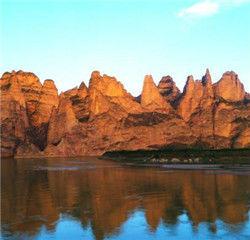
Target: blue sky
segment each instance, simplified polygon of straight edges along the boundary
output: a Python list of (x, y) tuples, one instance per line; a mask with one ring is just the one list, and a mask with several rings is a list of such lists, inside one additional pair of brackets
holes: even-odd
[(115, 77), (124, 84), (125, 88), (135, 96), (141, 92), (144, 75), (152, 74), (157, 84), (163, 75), (171, 75), (182, 90), (188, 75), (193, 74), (195, 79), (200, 79), (208, 66), (214, 82), (219, 80), (223, 72), (230, 70), (237, 72), (247, 91), (250, 92), (250, 1), (246, 0), (136, 0), (84, 0), (80, 1), (52, 0), (43, 1), (1, 0), (0, 17), (1, 35), (0, 39), (1, 51), (0, 67), (1, 73), (14, 69), (34, 72), (42, 81), (47, 78), (54, 79), (59, 90), (65, 90), (79, 85), (82, 80), (88, 83), (91, 72), (97, 70)]

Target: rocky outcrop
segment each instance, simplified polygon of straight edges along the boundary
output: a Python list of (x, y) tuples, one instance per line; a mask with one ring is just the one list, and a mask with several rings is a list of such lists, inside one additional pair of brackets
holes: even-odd
[(250, 148), (250, 140), (249, 142), (250, 136), (250, 126), (248, 125), (249, 126), (244, 129), (245, 130), (240, 131), (237, 137), (233, 143), (234, 144), (233, 147), (238, 148)]
[(90, 113), (91, 117), (93, 118), (98, 115), (106, 113), (112, 114), (115, 117), (120, 118), (127, 115), (129, 113), (136, 113), (142, 111), (141, 107), (134, 99), (124, 88), (122, 84), (115, 79), (114, 77), (110, 77), (106, 75), (101, 76), (98, 71), (94, 71), (91, 76), (89, 87), (89, 91)]
[(185, 121), (189, 121), (191, 116), (199, 106), (202, 96), (203, 92), (202, 85), (201, 81), (194, 81), (193, 76), (189, 76), (187, 79), (186, 85), (185, 85), (183, 94), (182, 95), (178, 109), (179, 113)]
[(141, 96), (141, 104), (143, 108), (153, 111), (155, 110), (159, 110), (168, 112), (172, 109), (170, 105), (161, 95), (158, 89), (155, 84), (151, 75), (146, 75), (144, 79), (143, 88)]
[(10, 73), (4, 73), (0, 81), (1, 89), (1, 99), (0, 103), (1, 115), (1, 156), (5, 157), (13, 155), (16, 150), (18, 146), (26, 140), (26, 129), (29, 125), (25, 102), (25, 99), (23, 94), (15, 72)]
[(38, 126), (39, 126), (44, 123), (48, 123), (50, 118), (50, 117), (53, 107), (57, 107), (59, 102), (58, 93), (58, 91), (53, 81), (54, 80), (45, 80), (40, 92), (38, 102), (33, 115), (33, 124), (31, 125)]
[(191, 128), (192, 133), (198, 138), (198, 142), (201, 146), (204, 145), (204, 147), (211, 145), (214, 146), (213, 133), (213, 112), (215, 100), (214, 99), (214, 94), (211, 77), (208, 68), (201, 81), (199, 80), (194, 81), (192, 75), (188, 79), (183, 94), (180, 99), (179, 108), (180, 114), (187, 123)]
[(250, 107), (242, 102), (228, 102), (224, 101), (224, 102), (221, 101), (217, 103), (216, 108), (214, 112), (214, 135), (222, 141), (217, 141), (219, 146), (224, 145), (225, 148), (229, 147), (249, 147), (250, 139), (248, 136), (248, 133), (250, 129)]
[(192, 115), (201, 110), (201, 109), (205, 109), (211, 105), (214, 99), (214, 93), (210, 74), (208, 68), (206, 72), (207, 73), (203, 76), (202, 80), (198, 80), (194, 81), (193, 76), (189, 76), (185, 85), (183, 94), (182, 94), (178, 108), (180, 114), (183, 118), (185, 121), (189, 121)]
[(219, 145), (222, 145), (224, 142), (224, 147), (249, 147), (250, 139), (248, 136), (248, 134), (250, 127), (250, 106), (247, 100), (247, 95), (245, 92), (243, 84), (240, 81), (237, 74), (231, 71), (231, 72), (225, 72), (219, 82), (215, 83), (213, 87), (214, 87), (216, 99), (216, 107), (214, 111), (214, 135), (221, 140)]
[(68, 97), (67, 94), (62, 93), (60, 96), (60, 102), (58, 108), (54, 108), (51, 117), (49, 125), (48, 134), (48, 144), (50, 144), (57, 145), (66, 134), (77, 124), (77, 120), (72, 104), (70, 100), (70, 94)]
[(23, 145), (29, 145), (34, 144), (39, 150), (44, 150), (47, 144), (48, 125), (53, 107), (57, 107), (58, 103), (58, 99), (57, 90), (52, 80), (46, 80), (42, 86), (38, 77), (32, 73), (20, 71), (2, 74), (1, 83), (1, 142), (4, 156), (7, 150), (7, 156), (12, 155), (16, 152), (18, 146)]
[[(230, 72), (231, 77), (229, 79), (228, 76), (229, 72), (225, 73), (220, 81), (213, 85), (209, 71), (208, 69), (200, 82), (200, 80), (194, 81), (192, 76), (189, 77), (180, 100), (178, 107), (179, 112), (182, 117), (190, 127), (192, 132), (197, 138), (200, 145), (204, 147), (223, 148), (235, 147), (235, 142), (241, 134), (241, 132), (248, 128), (249, 124), (250, 109), (245, 100), (245, 93), (244, 88), (234, 73)], [(229, 94), (236, 86), (240, 87), (235, 91), (239, 93), (234, 96)], [(222, 86), (226, 86), (225, 95), (223, 92)], [(243, 87), (243, 91), (240, 95), (239, 92)], [(248, 143), (250, 140), (246, 139)], [(235, 96), (241, 96), (241, 98)], [(245, 147), (248, 144), (244, 144)]]
[(166, 101), (171, 103), (171, 105), (174, 105), (175, 103), (179, 98), (181, 94), (180, 90), (179, 89), (176, 85), (171, 76), (167, 75), (169, 76), (163, 76), (158, 85), (158, 87), (160, 94), (164, 97)]
[(137, 100), (124, 89), (123, 85), (114, 78), (107, 75), (101, 75), (97, 70), (92, 73), (88, 88), (83, 81), (80, 86), (61, 93), (58, 97), (57, 88), (52, 80), (45, 80), (42, 85), (37, 76), (31, 73), (21, 71), (8, 73), (4, 73), (0, 81), (1, 85), (1, 156), (11, 156), (22, 157), (100, 155), (107, 151), (167, 148), (246, 148), (250, 147), (250, 107), (249, 94), (245, 93), (244, 87), (234, 72), (226, 72), (220, 81), (213, 84), (208, 69), (201, 80), (194, 80), (192, 76), (188, 78), (182, 94), (177, 87), (170, 76), (163, 77), (157, 88), (151, 75), (147, 75), (144, 80), (142, 93)]
[(245, 97), (245, 92), (243, 84), (240, 81), (237, 74), (232, 71), (227, 71), (229, 72), (224, 73), (222, 77), (219, 82), (214, 85), (215, 89), (216, 96), (222, 98), (227, 101), (235, 102), (239, 101), (243, 101)]
[(33, 101), (37, 103), (36, 104), (34, 110), (31, 115), (29, 115), (30, 122), (30, 126), (27, 130), (27, 135), (32, 143), (36, 146), (41, 150), (44, 150), (47, 145), (47, 139), (48, 127), (53, 108), (57, 108), (59, 101), (58, 95), (58, 91), (53, 81), (54, 80), (45, 80), (43, 85), (39, 92), (38, 99)]

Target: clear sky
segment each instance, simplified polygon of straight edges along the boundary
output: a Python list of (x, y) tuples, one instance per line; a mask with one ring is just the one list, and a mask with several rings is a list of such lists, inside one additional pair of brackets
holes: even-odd
[(71, 0), (32, 0), (28, 1), (16, 0), (0, 0), (0, 24), (1, 28), (0, 43), (1, 47), (0, 72), (15, 70), (33, 71), (42, 81), (47, 78), (54, 79), (59, 90), (65, 90), (78, 85), (84, 80), (88, 85), (91, 72), (97, 70), (115, 77), (124, 84), (125, 88), (135, 96), (141, 92), (144, 75), (152, 74), (157, 84), (163, 75), (171, 75), (182, 90), (188, 75), (192, 74), (196, 79), (200, 79), (205, 72), (205, 68), (209, 68), (214, 82), (219, 80), (223, 72), (230, 70), (237, 72), (247, 91), (250, 92), (250, 1), (246, 0), (92, 0), (75, 1)]

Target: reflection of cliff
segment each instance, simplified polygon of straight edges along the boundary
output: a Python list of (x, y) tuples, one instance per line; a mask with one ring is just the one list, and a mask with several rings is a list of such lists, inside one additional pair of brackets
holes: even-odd
[[(41, 164), (44, 168), (36, 170), (30, 169), (31, 160), (16, 161), (8, 160), (2, 162), (2, 220), (3, 224), (13, 223), (7, 227), (10, 232), (25, 232), (34, 235), (43, 224), (47, 229), (53, 230), (60, 213), (68, 213), (80, 221), (84, 227), (91, 226), (96, 239), (102, 239), (106, 236), (118, 232), (120, 227), (129, 217), (130, 213), (139, 208), (144, 209), (147, 221), (151, 230), (155, 231), (161, 221), (166, 224), (175, 224), (179, 215), (185, 211), (196, 226), (201, 222), (213, 222), (218, 218), (228, 223), (234, 224), (246, 221), (248, 199), (247, 192), (250, 188), (250, 176), (245, 176), (225, 174), (221, 175), (207, 174), (200, 172), (174, 172), (168, 173), (151, 169), (144, 169), (105, 167), (106, 162), (96, 168), (88, 168), (87, 164), (83, 169), (75, 171), (54, 169), (55, 164), (67, 166), (68, 162), (62, 159), (58, 160), (53, 159), (46, 161), (42, 160)], [(47, 171), (47, 163), (51, 171)], [(70, 166), (75, 165), (71, 162)]]
[(14, 223), (14, 229), (10, 229), (13, 231), (28, 232), (34, 235), (44, 223), (48, 229), (53, 229), (53, 225), (60, 215), (53, 202), (54, 201), (50, 193), (50, 190), (48, 186), (47, 175), (47, 171), (27, 171), (27, 162), (6, 160), (8, 161), (2, 161), (1, 167), (2, 187), (1, 193), (2, 193), (1, 209), (2, 209), (1, 215), (3, 223)]
[(185, 182), (183, 186), (183, 196), (185, 207), (188, 211), (192, 219), (196, 225), (201, 222), (204, 221), (214, 222), (218, 217), (225, 220), (226, 222), (234, 224), (240, 222), (246, 221), (246, 213), (248, 209), (246, 204), (241, 200), (242, 192), (242, 182), (238, 179), (239, 177), (235, 175), (198, 175), (198, 174), (188, 178), (188, 182)]

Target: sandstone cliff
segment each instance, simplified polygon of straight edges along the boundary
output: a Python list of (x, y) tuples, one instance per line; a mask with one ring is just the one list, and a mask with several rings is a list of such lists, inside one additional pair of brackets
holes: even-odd
[(163, 77), (157, 87), (154, 82), (152, 76), (147, 75), (144, 80), (142, 93), (138, 101), (124, 89), (123, 85), (114, 78), (107, 75), (101, 75), (97, 70), (92, 73), (88, 88), (83, 81), (80, 86), (59, 94), (53, 80), (45, 80), (43, 85), (35, 74), (21, 71), (3, 74), (0, 81), (1, 87), (1, 156), (31, 157), (38, 156), (63, 156), (100, 155), (106, 151), (169, 148), (190, 148), (194, 147), (205, 148), (243, 148), (250, 147), (250, 99), (238, 77), (234, 72), (226, 72), (218, 82), (214, 84), (213, 83), (208, 69), (201, 80), (194, 80), (192, 76), (188, 77), (183, 93), (181, 93), (170, 76)]
[(18, 147), (26, 144), (30, 145), (34, 145), (40, 150), (44, 150), (47, 144), (47, 129), (53, 107), (57, 107), (58, 103), (58, 99), (57, 90), (52, 80), (45, 80), (43, 86), (35, 74), (27, 72), (18, 71), (18, 72), (13, 71), (12, 73), (4, 73), (0, 81), (1, 85), (1, 147), (3, 156), (13, 155), (16, 151)]
[(241, 101), (243, 100), (245, 96), (245, 92), (243, 84), (242, 84), (238, 78), (238, 75), (232, 71), (230, 72), (225, 72), (219, 82), (215, 84), (215, 92), (217, 96), (224, 99), (224, 100), (234, 102)]
[(155, 84), (151, 75), (146, 75), (144, 79), (143, 90), (142, 89), (141, 99), (141, 103), (142, 107), (151, 111), (159, 110), (162, 111), (168, 111), (168, 113), (172, 109), (168, 101), (166, 101), (160, 93), (158, 89)]
[(159, 83), (158, 86), (159, 91), (161, 95), (165, 98), (165, 100), (171, 103), (171, 105), (175, 105), (175, 103), (179, 98), (181, 94), (180, 90), (179, 89), (176, 85), (171, 76), (168, 75), (163, 77), (162, 78)]

